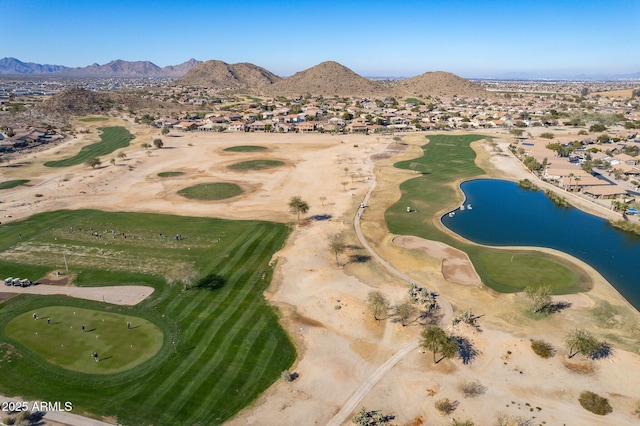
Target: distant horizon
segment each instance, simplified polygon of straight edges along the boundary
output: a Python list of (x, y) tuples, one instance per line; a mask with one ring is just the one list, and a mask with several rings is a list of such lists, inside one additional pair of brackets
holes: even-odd
[(316, 8), (304, 9), (294, 2), (245, 0), (210, 2), (198, 0), (176, 6), (175, 2), (142, 0), (134, 2), (118, 0), (87, 3), (79, 0), (3, 0), (0, 11), (14, 22), (39, 22), (42, 26), (25, 31), (14, 25), (0, 26), (0, 57), (13, 57), (24, 62), (81, 67), (97, 63), (102, 65), (117, 59), (128, 61), (149, 61), (161, 67), (180, 64), (192, 58), (208, 57), (229, 63), (248, 62), (263, 67), (280, 76), (289, 76), (327, 60), (339, 62), (360, 75), (410, 77), (430, 71), (444, 71), (468, 78), (524, 73), (537, 76), (623, 75), (640, 73), (640, 56), (635, 54), (638, 35), (633, 17), (640, 17), (640, 2), (629, 0), (610, 2), (599, 0), (540, 0), (534, 3), (517, 0), (507, 3), (491, 0), (430, 1), (402, 0), (392, 3), (379, 0), (343, 2), (329, 0)]
[[(623, 79), (627, 78), (635, 80), (640, 78), (640, 72), (621, 74), (567, 74), (551, 73), (547, 74), (532, 72), (502, 72), (494, 74), (474, 75), (463, 75), (451, 73), (467, 79), (483, 80), (481, 79), (512, 80), (580, 80), (581, 78), (586, 80), (609, 79)], [(357, 74), (369, 79), (407, 79), (431, 72), (452, 72), (445, 70), (427, 70), (414, 75), (367, 75)], [(138, 62), (150, 62), (162, 68), (161, 66), (150, 60), (140, 59), (129, 61), (118, 58), (102, 63), (92, 62), (77, 68), (84, 68), (95, 64), (102, 66), (115, 61)], [(68, 66), (62, 63), (50, 63), (27, 61), (14, 57), (5, 57), (0, 59), (15, 59), (23, 63), (30, 63), (47, 66)], [(167, 65), (168, 66), (176, 66), (189, 61), (193, 59), (200, 62), (205, 62), (219, 59), (208, 59), (204, 60), (196, 58), (190, 58), (179, 63)], [(51, 73), (45, 72), (46, 73), (28, 74), (17, 74), (25, 76), (45, 76)], [(277, 75), (282, 78), (288, 78), (296, 73), (305, 70), (301, 69), (289, 75)], [(11, 76), (11, 74), (0, 74), (0, 77), (5, 76)], [(322, 61), (308, 68), (314, 67), (325, 61)], [(340, 64), (348, 68), (346, 64)], [(252, 64), (258, 66), (262, 66), (259, 64)]]

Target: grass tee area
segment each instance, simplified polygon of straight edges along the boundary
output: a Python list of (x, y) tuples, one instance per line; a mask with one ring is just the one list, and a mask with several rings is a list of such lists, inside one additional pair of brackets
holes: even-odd
[[(21, 395), (29, 399), (73, 402), (74, 411), (117, 417), (122, 424), (221, 424), (253, 400), (279, 377), (283, 370), (289, 368), (295, 357), (295, 349), (262, 294), (272, 277), (271, 256), (283, 245), (288, 233), (287, 225), (256, 221), (237, 221), (132, 213), (111, 213), (89, 210), (40, 213), (24, 221), (8, 223), (0, 227), (0, 274), (37, 280), (53, 270), (64, 271), (64, 254), (77, 285), (92, 286), (115, 285), (149, 285), (156, 289), (152, 296), (133, 308), (65, 297), (22, 295), (0, 303), (0, 393)], [(227, 284), (215, 290), (186, 289), (174, 280), (195, 279), (212, 273), (222, 276)], [(91, 357), (94, 350), (103, 360), (97, 363)], [(86, 326), (84, 335), (77, 327)], [(33, 320), (34, 311), (41, 319)]]
[[(402, 194), (400, 200), (386, 211), (385, 218), (391, 232), (398, 235), (415, 235), (426, 239), (440, 241), (467, 253), (484, 284), (499, 292), (514, 292), (521, 291), (527, 286), (545, 284), (552, 285), (554, 294), (563, 294), (586, 290), (582, 285), (589, 280), (583, 270), (556, 257), (538, 251), (526, 250), (509, 251), (489, 248), (463, 242), (443, 232), (434, 225), (437, 215), (447, 207), (454, 208), (460, 195), (456, 182), (482, 176), (485, 172), (474, 164), (475, 153), (470, 146), (471, 142), (485, 138), (479, 135), (429, 135), (429, 143), (422, 146), (424, 154), (422, 157), (396, 163), (395, 167), (416, 170), (420, 175), (402, 183), (400, 189)], [(410, 213), (405, 212), (408, 205), (415, 210)]]
[(44, 165), (48, 167), (64, 167), (77, 165), (82, 163), (88, 159), (110, 154), (116, 150), (122, 148), (127, 147), (133, 137), (129, 131), (123, 127), (119, 126), (113, 127), (101, 127), (97, 129), (103, 132), (100, 135), (101, 140), (100, 142), (83, 147), (77, 155), (63, 160), (45, 162)]

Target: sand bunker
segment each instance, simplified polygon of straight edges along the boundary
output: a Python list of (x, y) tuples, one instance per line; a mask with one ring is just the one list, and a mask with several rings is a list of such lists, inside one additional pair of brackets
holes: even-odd
[(420, 249), (429, 256), (442, 260), (442, 273), (445, 279), (450, 282), (463, 285), (480, 285), (481, 281), (471, 262), (466, 253), (445, 244), (441, 242), (428, 240), (413, 236), (398, 236), (393, 239), (394, 244), (399, 247), (410, 249)]
[(17, 293), (47, 295), (62, 295), (91, 300), (127, 306), (136, 305), (150, 296), (153, 292), (154, 288), (146, 286), (118, 286), (96, 287), (70, 287), (62, 286), (41, 284), (24, 288), (23, 287), (5, 286), (0, 289), (3, 293)]

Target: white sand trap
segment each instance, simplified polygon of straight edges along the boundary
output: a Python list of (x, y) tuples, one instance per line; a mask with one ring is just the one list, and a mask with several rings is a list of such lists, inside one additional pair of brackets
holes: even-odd
[(7, 293), (40, 294), (38, 295), (64, 295), (89, 300), (102, 301), (108, 303), (129, 306), (135, 305), (146, 299), (154, 292), (154, 288), (146, 286), (117, 286), (95, 287), (82, 287), (60, 286), (42, 284), (24, 288), (20, 287), (8, 286), (0, 287), (0, 292)]

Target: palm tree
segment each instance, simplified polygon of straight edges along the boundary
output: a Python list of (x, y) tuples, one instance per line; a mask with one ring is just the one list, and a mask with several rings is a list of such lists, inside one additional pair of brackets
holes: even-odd
[(569, 176), (569, 180), (568, 191), (572, 190), (571, 189), (571, 182), (573, 177), (575, 176), (574, 173), (569, 173), (568, 178)]
[(297, 219), (299, 225), (300, 223), (300, 213), (307, 213), (309, 209), (309, 205), (304, 201), (302, 200), (300, 196), (295, 196), (290, 199), (289, 205), (290, 211), (293, 214), (297, 214)]

